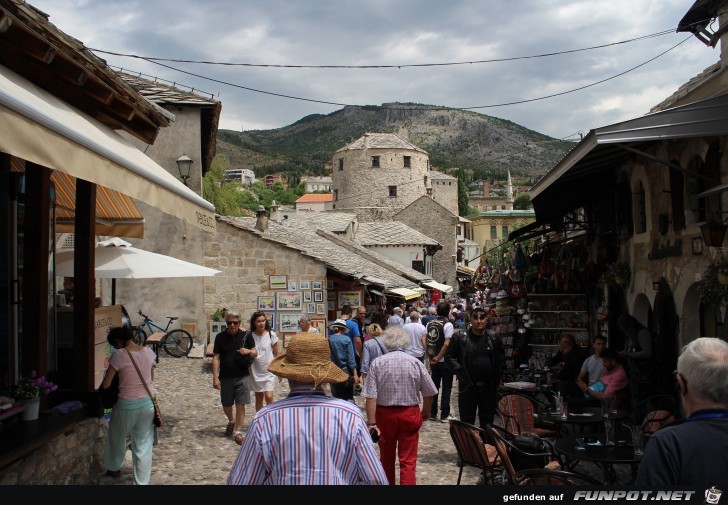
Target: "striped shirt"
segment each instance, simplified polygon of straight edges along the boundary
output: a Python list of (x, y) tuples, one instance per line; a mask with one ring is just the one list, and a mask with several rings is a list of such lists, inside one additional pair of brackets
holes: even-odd
[(312, 485), (389, 484), (359, 408), (349, 402), (326, 396), (322, 390), (306, 389), (295, 389), (289, 397), (268, 405), (255, 414), (239, 453), (233, 464), (227, 483), (231, 485)]
[(420, 403), (420, 392), (423, 397), (435, 396), (438, 391), (423, 363), (402, 351), (393, 351), (379, 357), (371, 362), (361, 396), (368, 398), (376, 398), (377, 406), (414, 406)]

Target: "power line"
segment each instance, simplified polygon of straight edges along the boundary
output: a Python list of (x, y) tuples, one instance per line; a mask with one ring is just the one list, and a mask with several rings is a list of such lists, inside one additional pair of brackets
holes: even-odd
[(569, 54), (610, 47), (653, 38), (673, 33), (671, 29), (620, 41), (582, 48), (553, 52), (521, 56), (457, 62), (409, 64), (383, 65), (307, 65), (242, 63), (166, 58), (108, 51), (94, 48), (87, 48), (92, 51), (104, 54), (145, 60), (151, 62), (183, 63), (209, 65), (270, 68), (313, 69), (396, 69), (422, 67), (456, 66), (514, 61), (547, 57)]

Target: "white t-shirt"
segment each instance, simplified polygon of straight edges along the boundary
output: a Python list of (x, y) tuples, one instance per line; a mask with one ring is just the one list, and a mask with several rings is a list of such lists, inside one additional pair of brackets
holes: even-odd
[(407, 353), (419, 359), (424, 355), (425, 351), (422, 344), (422, 336), (427, 334), (426, 328), (419, 321), (415, 322), (410, 322), (404, 325), (403, 329), (409, 333), (410, 337), (410, 344), (403, 350)]

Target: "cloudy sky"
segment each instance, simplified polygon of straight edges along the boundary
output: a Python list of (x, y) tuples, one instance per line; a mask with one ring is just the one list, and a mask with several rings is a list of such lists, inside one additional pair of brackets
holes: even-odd
[[(692, 77), (719, 59), (719, 51), (674, 30), (694, 0), (177, 0), (29, 0), (31, 4), (49, 14), (51, 22), (92, 49), (157, 58), (264, 65), (311, 66), (401, 66), (397, 68), (288, 68), (209, 65), (163, 61), (163, 66), (136, 58), (96, 53), (114, 67), (165, 79), (215, 95), (223, 104), (220, 128), (237, 130), (266, 129), (284, 127), (311, 113), (327, 114), (343, 107), (325, 103), (375, 106), (389, 102), (409, 102), (463, 108), (507, 119), (558, 139), (642, 115)], [(624, 72), (628, 73), (578, 91), (522, 104), (495, 106), (563, 93), (608, 79)], [(523, 58), (542, 54), (577, 50), (602, 45), (609, 47), (546, 57)], [(454, 65), (441, 64), (519, 58), (511, 61)], [(311, 100), (297, 100), (253, 91), (245, 88)], [(644, 38), (667, 30), (669, 34)], [(677, 46), (648, 64), (644, 63)]]

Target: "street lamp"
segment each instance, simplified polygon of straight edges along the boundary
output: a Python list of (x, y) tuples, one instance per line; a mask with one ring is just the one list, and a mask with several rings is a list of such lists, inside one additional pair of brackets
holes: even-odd
[(178, 167), (179, 172), (185, 186), (187, 186), (187, 180), (190, 176), (191, 167), (193, 160), (184, 153), (181, 157), (176, 160)]

